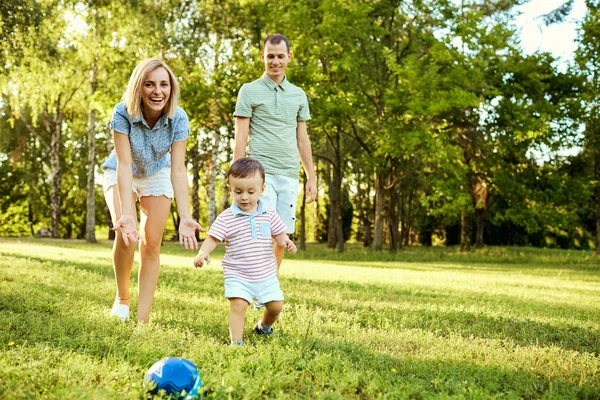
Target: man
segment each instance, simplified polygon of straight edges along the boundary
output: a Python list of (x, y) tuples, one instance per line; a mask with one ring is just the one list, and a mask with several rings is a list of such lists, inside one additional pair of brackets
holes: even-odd
[[(261, 200), (268, 206), (274, 209), (286, 225), (285, 233), (292, 234), (295, 229), (295, 214), (299, 180), (299, 165), (301, 161), (307, 176), (306, 189), (307, 203), (313, 202), (317, 197), (316, 179), (313, 164), (311, 146), (307, 132), (306, 121), (311, 119), (306, 95), (302, 89), (292, 84), (286, 79), (285, 70), (292, 57), (289, 41), (285, 36), (278, 34), (266, 36), (260, 56), (265, 66), (265, 72), (260, 79), (243, 85), (238, 95), (235, 112), (235, 138), (234, 161), (245, 156), (247, 143), (249, 156), (255, 158), (263, 164), (266, 172), (266, 188)], [(274, 243), (274, 251), (278, 268), (281, 264), (285, 248)]]

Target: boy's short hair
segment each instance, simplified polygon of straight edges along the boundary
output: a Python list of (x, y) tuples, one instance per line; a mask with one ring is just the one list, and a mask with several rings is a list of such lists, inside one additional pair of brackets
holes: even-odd
[(268, 42), (274, 45), (277, 45), (283, 41), (286, 45), (287, 51), (289, 54), (290, 50), (290, 43), (287, 37), (281, 34), (271, 34), (267, 36), (263, 42), (263, 50)]
[(229, 181), (229, 177), (240, 178), (246, 178), (254, 176), (257, 173), (259, 173), (264, 183), (265, 179), (265, 172), (264, 168), (261, 163), (257, 160), (253, 158), (249, 157), (245, 157), (237, 160), (232, 163), (226, 177), (228, 183)]

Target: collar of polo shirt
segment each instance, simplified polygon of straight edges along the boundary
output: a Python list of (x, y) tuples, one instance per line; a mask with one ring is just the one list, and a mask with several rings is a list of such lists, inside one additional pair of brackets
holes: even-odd
[(288, 89), (290, 84), (288, 80), (287, 81), (287, 76), (284, 76), (284, 77), (283, 81), (279, 85), (270, 78), (266, 72), (264, 72), (262, 78), (267, 87), (272, 90), (277, 90), (277, 88), (284, 90)]
[(237, 216), (244, 215), (249, 216), (253, 216), (266, 213), (266, 207), (263, 202), (259, 199), (257, 203), (257, 208), (255, 212), (251, 214), (245, 212), (240, 209), (238, 205), (234, 202), (232, 203), (231, 208), (233, 215)]

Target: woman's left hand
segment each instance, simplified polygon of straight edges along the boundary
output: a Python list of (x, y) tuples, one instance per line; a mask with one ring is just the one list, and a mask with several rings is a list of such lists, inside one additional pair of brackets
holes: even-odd
[(193, 219), (191, 218), (184, 218), (180, 220), (179, 229), (179, 238), (180, 244), (184, 245), (186, 249), (198, 249), (198, 243), (195, 234), (196, 230), (202, 232), (206, 231)]

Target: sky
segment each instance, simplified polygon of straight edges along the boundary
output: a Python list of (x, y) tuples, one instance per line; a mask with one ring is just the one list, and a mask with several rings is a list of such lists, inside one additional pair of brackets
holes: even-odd
[(560, 57), (564, 64), (567, 60), (572, 59), (576, 46), (575, 40), (577, 36), (577, 31), (578, 23), (583, 19), (586, 10), (584, 0), (575, 0), (572, 10), (564, 23), (545, 26), (541, 16), (550, 12), (562, 5), (567, 0), (532, 0), (517, 9), (523, 13), (515, 21), (521, 32), (522, 47), (528, 54), (539, 50), (548, 51), (556, 57)]
[[(526, 53), (532, 53), (539, 50), (550, 52), (554, 57), (559, 58), (557, 68), (564, 71), (567, 65), (573, 58), (577, 46), (576, 42), (578, 25), (585, 15), (586, 8), (583, 0), (575, 0), (572, 11), (563, 23), (545, 26), (541, 17), (559, 7), (565, 0), (532, 0), (518, 8), (522, 13), (515, 21), (521, 32), (521, 44)], [(550, 159), (551, 153), (549, 149), (543, 147), (538, 149), (531, 149), (531, 155), (541, 164)], [(558, 153), (564, 156), (578, 154), (582, 149), (576, 146), (561, 150)]]

